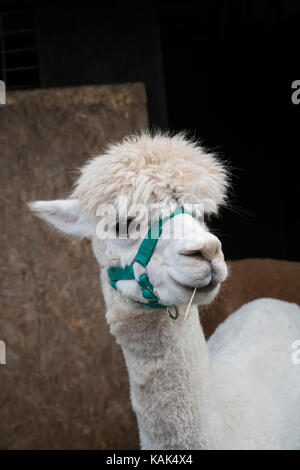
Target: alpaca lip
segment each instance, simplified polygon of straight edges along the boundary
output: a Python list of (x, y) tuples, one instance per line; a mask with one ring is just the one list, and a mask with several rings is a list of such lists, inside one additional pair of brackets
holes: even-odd
[(218, 284), (212, 280), (211, 279), (210, 283), (205, 286), (201, 287), (194, 286), (190, 286), (182, 283), (178, 281), (172, 276), (171, 276), (173, 281), (182, 288), (187, 289), (190, 291), (194, 291), (195, 288), (197, 288), (197, 292), (200, 293), (204, 293), (209, 292), (216, 288)]

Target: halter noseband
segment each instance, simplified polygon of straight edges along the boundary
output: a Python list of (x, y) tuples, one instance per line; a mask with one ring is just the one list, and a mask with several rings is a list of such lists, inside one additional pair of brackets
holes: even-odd
[[(113, 288), (117, 290), (117, 282), (120, 280), (131, 280), (135, 279), (133, 265), (136, 261), (145, 268), (149, 262), (153, 254), (154, 250), (162, 232), (163, 226), (164, 223), (179, 214), (186, 213), (193, 216), (191, 213), (187, 212), (181, 206), (164, 219), (160, 218), (152, 224), (141, 244), (132, 263), (123, 267), (112, 267), (108, 268), (108, 275), (110, 279), (110, 283)], [(167, 312), (172, 319), (176, 319), (178, 316), (178, 308), (174, 305), (164, 305), (150, 282), (147, 273), (145, 272), (137, 278), (137, 282), (140, 287), (143, 298), (148, 300), (148, 302), (141, 302), (134, 300), (134, 302), (153, 308), (166, 309)], [(176, 314), (172, 314), (170, 310), (173, 306)]]

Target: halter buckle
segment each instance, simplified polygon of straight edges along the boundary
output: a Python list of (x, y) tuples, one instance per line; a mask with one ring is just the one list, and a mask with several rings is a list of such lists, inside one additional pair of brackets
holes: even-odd
[[(169, 316), (172, 320), (176, 320), (178, 318), (179, 314), (179, 313), (178, 309), (176, 305), (173, 305), (169, 307), (165, 307), (167, 312)], [(159, 301), (159, 303), (163, 305), (161, 300), (157, 292), (153, 289), (153, 290), (148, 287), (146, 287), (147, 291), (148, 289), (150, 293), (151, 292), (152, 295), (156, 296)], [(174, 307), (175, 313), (173, 314), (170, 309)]]
[[(169, 316), (172, 320), (176, 320), (178, 318), (179, 314), (179, 313), (178, 309), (176, 305), (172, 305), (171, 307), (167, 307), (167, 309), (166, 309)], [(169, 310), (173, 307), (175, 311), (175, 314), (172, 314), (171, 310)]]

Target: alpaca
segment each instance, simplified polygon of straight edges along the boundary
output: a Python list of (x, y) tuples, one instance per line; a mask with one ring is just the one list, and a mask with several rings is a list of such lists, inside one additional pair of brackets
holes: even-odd
[[(103, 154), (92, 159), (83, 167), (72, 195), (64, 200), (30, 202), (30, 209), (60, 231), (72, 236), (90, 239), (95, 256), (101, 267), (101, 282), (107, 309), (106, 316), (110, 329), (123, 351), (128, 370), (132, 405), (138, 419), (141, 449), (292, 449), (300, 447), (300, 370), (292, 361), (292, 343), (300, 337), (300, 308), (295, 304), (273, 299), (258, 299), (243, 306), (222, 323), (208, 341), (205, 340), (198, 314), (197, 306), (211, 303), (218, 293), (221, 283), (227, 278), (227, 267), (219, 239), (209, 231), (202, 214), (217, 213), (219, 207), (226, 203), (228, 180), (226, 166), (215, 156), (181, 134), (172, 135), (144, 133), (126, 138), (118, 144), (110, 145)], [(163, 220), (155, 237), (146, 240), (149, 226), (145, 217), (136, 213), (136, 205), (147, 207), (154, 225)], [(109, 206), (116, 209), (114, 215), (108, 214), (106, 218), (107, 236), (99, 236), (100, 211)], [(161, 220), (159, 209), (163, 208), (167, 216)], [(192, 214), (193, 204), (200, 207)], [(186, 319), (186, 309), (190, 302), (189, 314)]]

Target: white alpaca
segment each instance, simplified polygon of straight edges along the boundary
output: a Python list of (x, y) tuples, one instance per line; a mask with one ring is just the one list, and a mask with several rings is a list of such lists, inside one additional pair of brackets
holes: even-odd
[[(150, 207), (154, 219), (158, 217), (154, 203), (160, 204), (170, 215), (177, 208), (189, 204), (201, 203), (205, 213), (215, 212), (225, 199), (227, 180), (225, 168), (216, 158), (182, 136), (143, 135), (126, 139), (118, 145), (110, 146), (105, 154), (95, 158), (85, 165), (72, 196), (65, 200), (33, 202), (30, 206), (36, 213), (62, 231), (73, 236), (90, 238), (95, 255), (101, 266), (101, 278), (107, 310), (106, 317), (111, 329), (123, 351), (129, 372), (132, 405), (138, 420), (142, 449), (292, 449), (300, 447), (300, 366), (292, 362), (292, 343), (300, 337), (300, 308), (294, 304), (272, 299), (259, 299), (243, 306), (219, 326), (209, 341), (205, 341), (195, 305), (211, 303), (227, 275), (227, 269), (219, 240), (209, 232), (203, 220), (186, 213), (179, 213), (165, 220), (161, 233), (146, 266), (134, 260), (148, 229), (142, 225), (139, 239), (134, 239), (129, 229), (138, 217), (134, 210), (134, 204), (145, 204)], [(128, 232), (127, 238), (100, 240), (96, 233), (97, 211), (108, 203), (118, 207), (118, 229), (123, 226)], [(175, 322), (166, 314), (166, 308), (152, 308), (142, 304), (148, 302), (138, 281), (145, 274), (158, 304), (178, 306), (179, 316)], [(120, 267), (122, 273), (132, 270), (135, 279), (109, 280), (107, 268)], [(198, 288), (191, 307), (189, 318), (185, 321), (184, 314), (195, 287)], [(108, 217), (110, 230), (115, 228), (116, 221)], [(129, 214), (125, 213), (124, 197), (129, 205)], [(168, 230), (172, 239), (164, 237)]]

